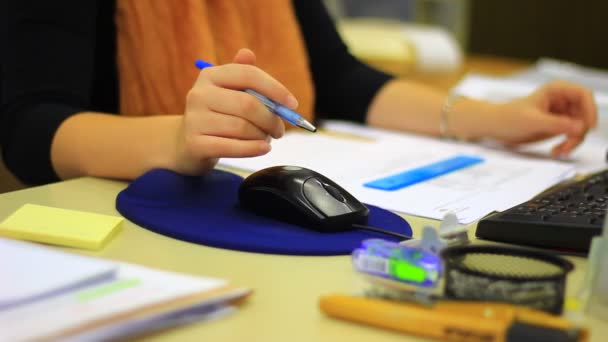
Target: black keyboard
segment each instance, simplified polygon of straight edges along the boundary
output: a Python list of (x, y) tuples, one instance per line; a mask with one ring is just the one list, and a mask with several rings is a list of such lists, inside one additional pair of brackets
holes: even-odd
[(568, 253), (584, 253), (588, 251), (592, 237), (601, 234), (608, 201), (608, 169), (581, 180), (568, 183), (550, 190), (529, 201), (507, 210), (487, 217), (481, 220), (477, 227), (476, 234), (479, 238), (516, 244), (533, 246), (552, 249)]

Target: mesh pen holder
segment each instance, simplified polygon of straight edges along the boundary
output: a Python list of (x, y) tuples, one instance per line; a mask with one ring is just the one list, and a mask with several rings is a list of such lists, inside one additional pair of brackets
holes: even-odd
[(561, 257), (538, 251), (520, 248), (497, 246), (474, 246), (470, 245), (450, 247), (441, 252), (445, 268), (444, 279), (445, 290), (444, 294), (447, 298), (461, 300), (494, 301), (503, 302), (525, 306), (555, 314), (561, 314), (564, 301), (566, 277), (567, 273), (573, 269), (573, 264)]

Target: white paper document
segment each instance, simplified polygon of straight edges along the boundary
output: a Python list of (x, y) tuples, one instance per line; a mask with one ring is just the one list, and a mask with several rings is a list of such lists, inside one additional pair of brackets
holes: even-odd
[(31, 248), (32, 244), (8, 239), (0, 238), (0, 311), (14, 306), (33, 301), (97, 282), (111, 280), (115, 275), (118, 265), (110, 261), (62, 253), (57, 253), (47, 248)]
[(156, 303), (167, 301), (182, 296), (186, 293), (194, 294), (199, 291), (223, 285), (224, 283), (218, 280), (200, 280), (196, 278), (179, 275), (172, 275), (134, 265), (122, 265), (116, 280), (51, 298), (46, 300), (27, 305), (21, 306), (15, 309), (0, 312), (0, 324), (3, 328), (1, 335), (8, 340), (25, 340), (36, 339), (61, 333), (95, 321)]
[[(449, 211), (456, 213), (460, 223), (467, 224), (477, 220), (493, 211), (506, 209), (529, 199), (551, 186), (574, 175), (575, 167), (570, 163), (560, 162), (544, 157), (536, 157), (521, 155), (473, 144), (446, 142), (434, 138), (386, 131), (343, 122), (330, 121), (321, 126), (330, 133), (321, 132), (314, 134), (290, 131), (282, 138), (272, 142), (272, 152), (262, 157), (237, 159), (221, 159), (220, 164), (227, 166), (252, 171), (279, 165), (293, 165), (309, 168), (330, 178), (363, 202), (399, 212), (437, 219), (441, 219)], [(423, 166), (459, 155), (481, 156), (484, 162), (448, 173), (442, 176), (393, 191), (379, 190), (363, 186), (366, 182)]]
[[(230, 301), (243, 296), (250, 291), (245, 288), (231, 287), (225, 279), (198, 277), (158, 270), (121, 262), (113, 262), (66, 253), (34, 244), (8, 240), (0, 240), (0, 253), (3, 257), (0, 275), (3, 290), (21, 287), (29, 288), (23, 277), (14, 277), (14, 272), (8, 273), (26, 259), (36, 265), (30, 265), (23, 271), (35, 274), (48, 275), (44, 269), (55, 271), (51, 278), (65, 274), (67, 280), (74, 278), (70, 273), (85, 275), (100, 265), (112, 264), (116, 270), (114, 277), (76, 286), (33, 301), (0, 309), (0, 341), (15, 341), (48, 339), (55, 340), (83, 340), (116, 338), (153, 330), (167, 326), (211, 316), (218, 310), (222, 311), (230, 305)], [(54, 279), (37, 279), (37, 287), (49, 287), (54, 284)], [(61, 269), (75, 266), (80, 261), (78, 268), (70, 271)], [(16, 254), (7, 253), (17, 250)]]
[[(582, 174), (589, 174), (608, 168), (607, 156), (608, 150), (608, 115), (600, 115), (597, 128), (590, 131), (583, 142), (575, 149), (567, 159), (575, 168), (577, 173)], [(517, 150), (523, 153), (540, 154), (544, 154), (563, 140), (563, 137), (557, 137), (539, 142), (522, 146)]]

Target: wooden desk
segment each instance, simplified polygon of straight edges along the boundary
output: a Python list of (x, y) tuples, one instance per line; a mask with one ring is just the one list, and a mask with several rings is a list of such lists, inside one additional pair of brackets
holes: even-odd
[[(234, 314), (216, 321), (195, 323), (150, 336), (145, 340), (162, 341), (345, 341), (351, 342), (412, 341), (426, 340), (397, 333), (328, 318), (318, 310), (318, 297), (331, 293), (354, 293), (360, 290), (363, 283), (353, 270), (348, 256), (321, 257), (281, 256), (239, 252), (202, 246), (165, 237), (149, 231), (127, 222), (123, 230), (101, 251), (96, 253), (74, 250), (70, 251), (196, 275), (213, 276), (229, 279), (235, 283), (250, 286), (255, 292), (242, 308)], [(128, 184), (121, 182), (90, 178), (82, 178), (0, 195), (0, 221), (26, 202), (31, 203), (107, 214), (118, 215), (115, 206), (116, 195)], [(586, 259), (572, 257), (576, 267), (569, 277), (567, 291), (571, 295), (575, 293), (584, 276)], [(608, 324), (598, 320), (588, 319), (592, 332), (592, 341), (602, 341), (608, 334)], [(414, 235), (419, 236), (422, 225), (435, 222), (427, 219), (407, 217), (414, 229)]]

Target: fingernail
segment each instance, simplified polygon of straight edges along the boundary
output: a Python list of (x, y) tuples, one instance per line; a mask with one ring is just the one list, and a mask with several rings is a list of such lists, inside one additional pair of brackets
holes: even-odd
[(271, 144), (266, 142), (264, 142), (260, 144), (260, 149), (261, 149), (263, 153), (268, 153), (272, 148)]
[(574, 134), (580, 134), (585, 130), (584, 125), (579, 122), (577, 122), (573, 124), (573, 126), (572, 130)]
[(285, 105), (290, 108), (293, 109), (297, 108), (299, 104), (297, 99), (291, 94), (287, 97)]
[(265, 141), (269, 144), (271, 144), (272, 138), (270, 135), (268, 135), (265, 140), (267, 140)]

